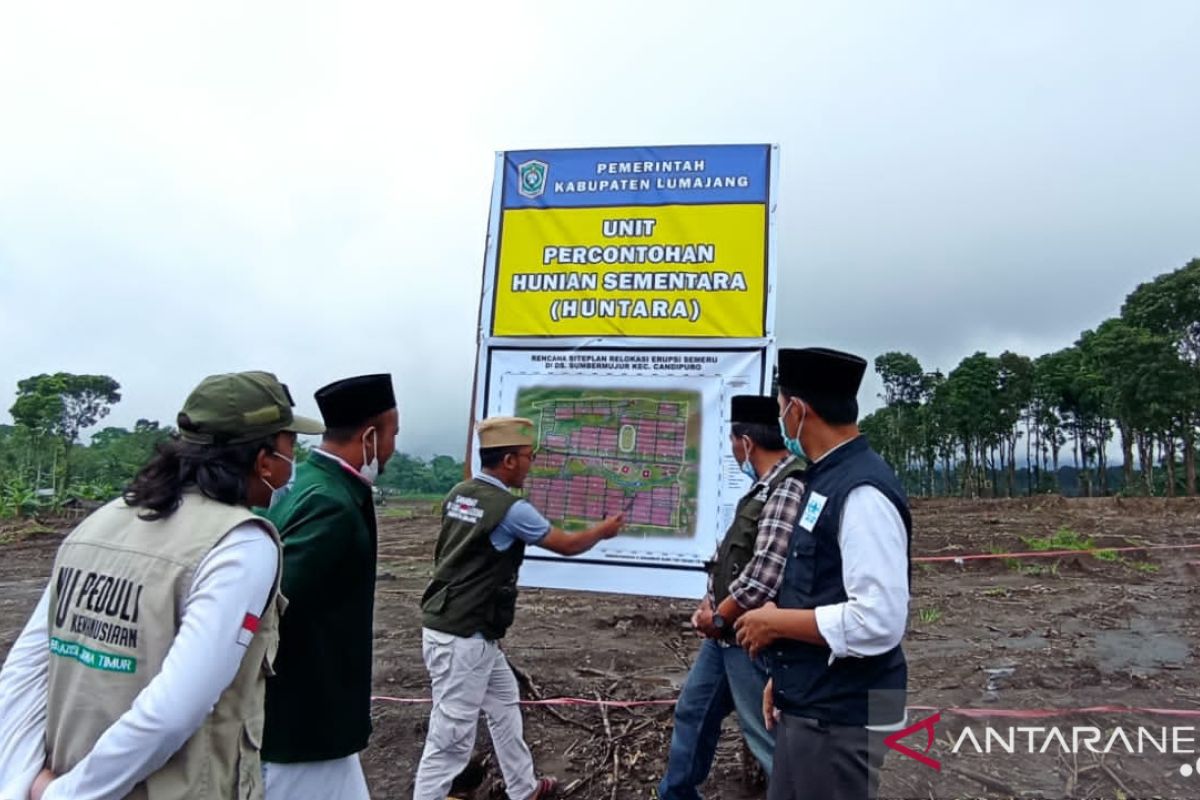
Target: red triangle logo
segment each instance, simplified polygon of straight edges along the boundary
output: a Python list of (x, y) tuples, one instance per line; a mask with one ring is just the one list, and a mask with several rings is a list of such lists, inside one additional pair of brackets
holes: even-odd
[[(886, 746), (900, 753), (940, 772), (941, 766), (939, 761), (928, 756), (936, 737), (935, 724), (940, 721), (940, 711), (927, 718), (894, 733), (885, 738), (884, 742)], [(901, 744), (900, 740), (920, 730), (924, 730), (927, 736), (924, 751), (919, 752)]]

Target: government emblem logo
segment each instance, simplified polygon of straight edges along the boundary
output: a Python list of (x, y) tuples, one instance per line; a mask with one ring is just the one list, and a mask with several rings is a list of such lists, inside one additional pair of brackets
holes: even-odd
[(544, 192), (548, 170), (548, 165), (544, 162), (537, 160), (530, 160), (517, 165), (518, 177), (518, 193), (522, 196), (528, 198), (536, 198), (541, 196)]

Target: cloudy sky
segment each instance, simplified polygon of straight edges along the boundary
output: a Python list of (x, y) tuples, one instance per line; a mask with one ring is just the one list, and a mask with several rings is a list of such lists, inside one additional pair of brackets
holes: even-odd
[(1061, 347), (1116, 310), (1134, 285), (1200, 256), (1200, 5), (1193, 2), (676, 3), (641, 2), (437, 4), (279, 3), (5, 4), (0, 21), (0, 423), (22, 376), (59, 370), (111, 374), (126, 396), (105, 424), (130, 425), (141, 416), (170, 422), (190, 387), (208, 373), (255, 368), (275, 370), (311, 412), (311, 391), (329, 380), (363, 371), (394, 372), (403, 416), (401, 448), (421, 454), (461, 452), (468, 412), (482, 256), (495, 150), (543, 147), (771, 141), (781, 144), (779, 337), (784, 344), (825, 344), (872, 356), (893, 348), (915, 353), (926, 367), (948, 369), (976, 349), (1036, 354)]

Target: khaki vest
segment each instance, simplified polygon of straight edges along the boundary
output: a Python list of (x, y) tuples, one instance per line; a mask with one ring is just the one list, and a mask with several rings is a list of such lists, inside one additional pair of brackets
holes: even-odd
[(515, 541), (504, 552), (497, 552), (490, 542), (490, 536), (519, 498), (507, 491), (481, 480), (473, 479), (459, 484), (450, 491), (443, 505), (442, 527), (435, 550), (435, 567), (433, 577), (422, 598), (422, 623), (424, 627), (463, 637), (472, 637), (478, 632), (491, 641), (503, 638), (514, 618), (518, 591), (517, 580), (525, 549), (524, 541)]
[[(57, 553), (51, 583), (47, 740), (48, 765), (57, 775), (69, 771), (91, 750), (102, 733), (132, 706), (133, 700), (159, 672), (181, 623), (185, 600), (200, 562), (235, 526), (255, 520), (280, 544), (274, 526), (244, 508), (220, 503), (188, 491), (179, 509), (165, 520), (150, 522), (138, 519), (139, 510), (118, 499), (98, 510), (67, 536)], [(265, 681), (278, 644), (278, 621), (283, 605), (277, 569), (275, 587), (247, 647), (238, 673), (194, 735), (159, 769), (133, 788), (127, 798), (139, 800), (256, 800), (263, 796), (259, 752), (262, 734)]]
[(786, 479), (794, 475), (804, 475), (804, 462), (797, 459), (777, 473), (767, 485), (757, 485), (738, 502), (734, 519), (720, 544), (715, 562), (712, 568), (714, 601), (718, 605), (730, 594), (729, 587), (741, 574), (754, 555), (759, 519), (767, 501)]

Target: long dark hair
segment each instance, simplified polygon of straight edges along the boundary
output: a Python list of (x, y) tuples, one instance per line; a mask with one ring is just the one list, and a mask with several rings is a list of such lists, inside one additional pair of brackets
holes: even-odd
[(166, 519), (179, 507), (185, 490), (195, 488), (208, 498), (230, 505), (243, 504), (247, 493), (247, 480), (259, 451), (274, 451), (274, 435), (242, 444), (226, 445), (203, 445), (172, 439), (159, 444), (153, 457), (137, 474), (124, 491), (124, 499), (131, 506), (144, 508), (139, 517), (148, 521)]

